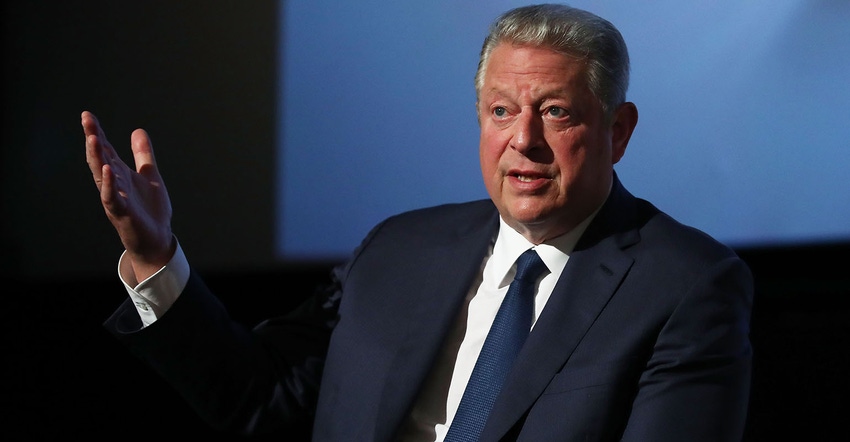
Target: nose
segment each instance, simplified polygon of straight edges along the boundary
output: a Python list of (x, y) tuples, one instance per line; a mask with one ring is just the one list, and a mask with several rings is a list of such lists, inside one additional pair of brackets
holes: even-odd
[(511, 141), (511, 147), (515, 150), (524, 155), (536, 148), (540, 147), (544, 144), (543, 127), (542, 118), (529, 110), (525, 110), (519, 114), (513, 125), (513, 135)]

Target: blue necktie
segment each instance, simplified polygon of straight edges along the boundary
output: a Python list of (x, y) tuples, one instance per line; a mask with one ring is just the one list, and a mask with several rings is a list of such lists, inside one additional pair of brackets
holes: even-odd
[(517, 271), (490, 329), (461, 400), (456, 414), (445, 438), (445, 442), (477, 441), (504, 380), (529, 333), (533, 317), (535, 283), (546, 267), (534, 249), (529, 249), (517, 259)]

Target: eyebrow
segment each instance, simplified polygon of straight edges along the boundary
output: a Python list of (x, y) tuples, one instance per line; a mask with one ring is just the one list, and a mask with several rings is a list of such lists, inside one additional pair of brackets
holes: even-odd
[[(540, 91), (540, 94), (535, 94), (536, 100), (546, 100), (555, 97), (563, 99), (571, 98), (576, 95), (570, 92), (569, 92), (567, 88), (559, 87), (561, 88), (554, 88)], [(513, 96), (507, 92), (511, 90), (508, 88), (500, 88), (495, 86), (482, 91), (482, 96), (489, 94), (494, 94), (501, 97), (508, 97)]]

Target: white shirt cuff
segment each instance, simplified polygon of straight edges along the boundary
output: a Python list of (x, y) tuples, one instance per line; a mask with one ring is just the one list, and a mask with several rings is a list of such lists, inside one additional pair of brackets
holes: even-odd
[(189, 264), (178, 241), (174, 255), (165, 266), (145, 280), (137, 283), (129, 260), (125, 259), (126, 251), (122, 254), (118, 264), (118, 274), (138, 312), (144, 328), (161, 318), (176, 300), (187, 284), (190, 272)]

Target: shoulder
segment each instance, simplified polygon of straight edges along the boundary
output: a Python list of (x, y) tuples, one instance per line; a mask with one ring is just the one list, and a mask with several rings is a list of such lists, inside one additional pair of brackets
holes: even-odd
[(480, 264), (490, 240), (498, 229), (498, 211), (489, 199), (469, 202), (444, 204), (407, 211), (388, 217), (373, 228), (354, 251), (342, 274), (353, 274), (366, 275), (366, 280), (384, 272), (387, 266), (403, 265), (406, 269), (416, 269), (416, 274), (436, 274), (441, 272), (433, 269), (447, 263), (458, 264), (466, 260)]
[[(682, 260), (686, 263), (694, 264), (714, 262), (737, 256), (732, 248), (718, 240), (708, 233), (693, 226), (685, 224), (653, 206), (654, 214), (647, 219), (640, 229), (641, 242), (646, 249), (670, 259)], [(640, 200), (639, 205), (648, 205), (650, 203)]]
[(416, 209), (394, 215), (384, 220), (382, 224), (407, 226), (414, 225), (420, 225), (438, 228), (442, 226), (454, 226), (479, 223), (485, 222), (497, 214), (495, 206), (491, 200), (484, 199), (460, 203), (450, 203)]
[(390, 250), (396, 251), (401, 250), (432, 249), (440, 245), (462, 243), (461, 239), (488, 235), (498, 229), (498, 213), (493, 203), (489, 200), (478, 200), (469, 202), (444, 204), (401, 212), (385, 219), (373, 227), (361, 243), (354, 255), (359, 255), (366, 248), (384, 253)]
[(740, 261), (733, 249), (699, 228), (684, 223), (665, 212), (646, 200), (633, 196), (618, 181), (611, 196), (595, 221), (586, 245), (604, 241), (606, 237), (613, 236), (618, 247), (639, 265), (654, 269), (658, 272), (679, 275), (696, 274), (723, 261)]
[[(685, 295), (694, 291), (717, 294), (727, 293), (720, 298), (737, 299), (745, 299), (752, 296), (752, 276), (748, 266), (731, 247), (719, 241), (704, 231), (676, 220), (665, 212), (656, 209), (655, 213), (638, 229), (640, 240), (623, 251), (633, 259), (632, 273), (645, 285), (653, 287), (657, 295), (656, 300), (667, 299), (672, 302), (671, 306), (678, 305)], [(649, 204), (640, 201), (640, 205)]]
[(630, 211), (621, 213), (625, 217), (630, 217), (634, 222), (632, 230), (623, 230), (616, 234), (620, 252), (608, 251), (613, 255), (620, 253), (630, 262), (628, 276), (624, 281), (622, 293), (630, 293), (638, 302), (645, 302), (650, 295), (657, 312), (671, 312), (687, 300), (695, 302), (718, 302), (743, 306), (737, 311), (744, 312), (752, 297), (753, 286), (752, 275), (747, 265), (732, 248), (700, 229), (682, 222), (645, 200), (634, 198)]
[(678, 220), (646, 200), (632, 195), (619, 181), (615, 181), (615, 185), (610, 196), (583, 238), (585, 246), (591, 246), (613, 236), (619, 248), (636, 258), (648, 258), (654, 261), (676, 260), (688, 264), (699, 265), (700, 261), (716, 261), (735, 256), (734, 250), (713, 237), (708, 233)]

